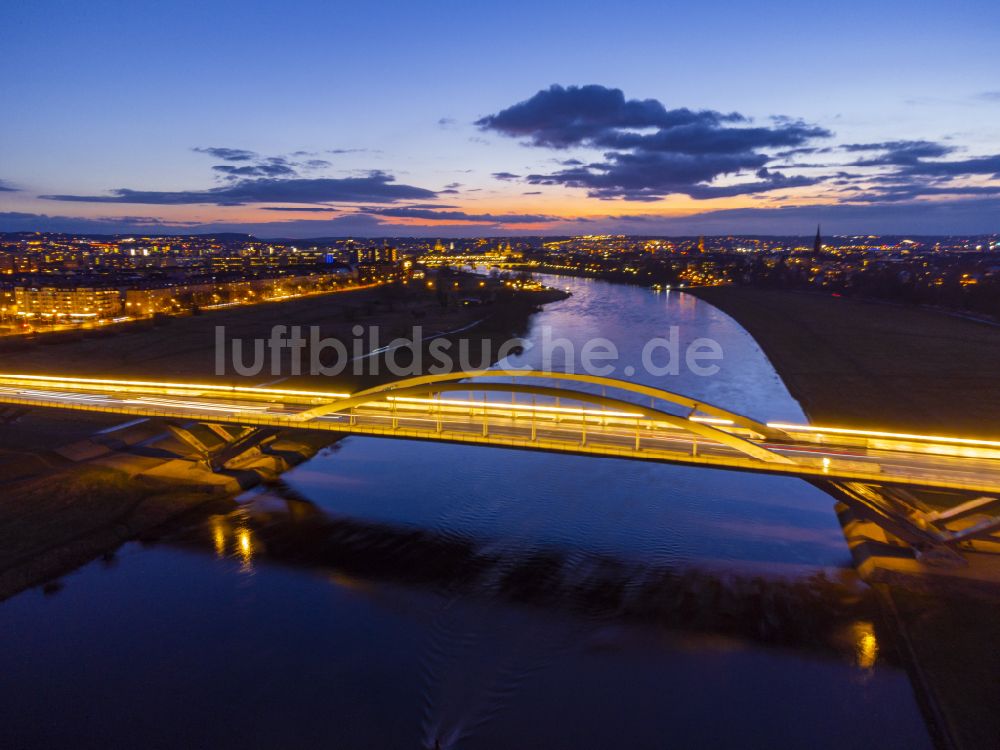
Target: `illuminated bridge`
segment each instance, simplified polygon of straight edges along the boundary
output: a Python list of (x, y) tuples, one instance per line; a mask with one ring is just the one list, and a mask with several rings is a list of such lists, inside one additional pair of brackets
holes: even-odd
[[(416, 377), (378, 386), (352, 394), (258, 387), (27, 375), (0, 375), (0, 401), (12, 415), (25, 406), (85, 411), (163, 420), (176, 431), (193, 422), (241, 427), (212, 463), (217, 467), (280, 430), (305, 429), (381, 437), (428, 440), (694, 465), (797, 476), (823, 486), (854, 509), (916, 547), (953, 544), (1000, 530), (1000, 519), (949, 531), (946, 524), (991, 506), (1000, 494), (1000, 441), (761, 422), (682, 395), (639, 384), (587, 375), (516, 370), (487, 370)], [(923, 506), (912, 489), (952, 490), (970, 494), (971, 499), (947, 511), (935, 512)]]

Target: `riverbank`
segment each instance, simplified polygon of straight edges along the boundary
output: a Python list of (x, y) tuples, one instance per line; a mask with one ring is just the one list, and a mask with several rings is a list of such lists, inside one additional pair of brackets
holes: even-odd
[(1000, 327), (928, 310), (807, 293), (774, 291), (736, 287), (714, 287), (689, 290), (735, 319), (755, 338), (811, 421), (817, 424), (994, 438), (1000, 433)]
[[(240, 470), (213, 476), (192, 449), (149, 425), (114, 429), (124, 421), (120, 416), (35, 409), (0, 427), (0, 477), (5, 483), (4, 501), (0, 504), (0, 599), (50, 581), (173, 518), (218, 497), (220, 492), (235, 492), (271, 478), (337, 441), (336, 434), (300, 432), (281, 435)], [(502, 343), (524, 331), (539, 306), (567, 296), (555, 290), (510, 290), (475, 305), (445, 304), (427, 288), (413, 290), (368, 289), (249, 307), (230, 308), (123, 329), (104, 329), (85, 335), (4, 344), (0, 349), (0, 369), (6, 372), (220, 382), (255, 386), (275, 379), (269, 368), (257, 377), (242, 377), (230, 371), (221, 378), (216, 375), (216, 327), (225, 327), (227, 338), (267, 339), (274, 325), (317, 327), (322, 337), (349, 342), (355, 326), (380, 330), (383, 343), (395, 336), (407, 336), (419, 324), (426, 342), (440, 336), (466, 341), (471, 362), (491, 364)], [(280, 377), (283, 387), (349, 392), (395, 377), (382, 365), (344, 373), (338, 377), (307, 375)], [(168, 479), (179, 471), (189, 480), (178, 485)]]
[[(811, 294), (715, 286), (690, 291), (737, 320), (757, 341), (812, 423), (997, 438), (1000, 430), (1000, 327), (927, 310)], [(996, 616), (996, 596), (965, 596), (959, 592), (875, 583), (886, 617), (900, 634), (912, 681), (943, 747), (969, 748), (994, 747), (1000, 743), (1000, 685), (995, 678), (1000, 669), (1000, 623)]]

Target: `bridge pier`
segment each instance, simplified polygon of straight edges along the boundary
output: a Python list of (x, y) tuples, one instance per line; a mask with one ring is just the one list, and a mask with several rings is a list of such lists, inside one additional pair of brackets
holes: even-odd
[(237, 427), (235, 435), (232, 431), (234, 426), (205, 422), (197, 422), (223, 441), (218, 447), (211, 445), (196, 434), (189, 423), (181, 423), (166, 421), (165, 426), (172, 435), (193, 450), (212, 472), (220, 472), (235, 460), (260, 447), (274, 437), (279, 430), (274, 427)]
[(814, 484), (838, 499), (859, 519), (871, 522), (912, 549), (918, 561), (937, 567), (964, 567), (969, 563), (957, 548), (976, 539), (984, 539), (1000, 530), (1000, 516), (988, 516), (977, 522), (957, 530), (947, 528), (947, 522), (961, 520), (1000, 502), (998, 497), (976, 497), (945, 511), (933, 510), (903, 487), (870, 485), (859, 482), (812, 480)]
[(260, 447), (271, 440), (278, 432), (278, 428), (268, 427), (252, 427), (245, 430), (241, 435), (231, 442), (224, 445), (213, 454), (210, 461), (210, 465), (213, 471), (221, 471), (231, 462), (252, 450)]

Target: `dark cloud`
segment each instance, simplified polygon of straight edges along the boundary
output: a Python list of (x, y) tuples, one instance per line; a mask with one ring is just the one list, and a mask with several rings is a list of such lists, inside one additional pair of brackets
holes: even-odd
[(434, 191), (409, 185), (396, 183), (392, 175), (376, 170), (362, 176), (342, 178), (300, 178), (286, 179), (268, 178), (244, 179), (229, 185), (205, 190), (183, 191), (145, 191), (122, 188), (112, 191), (112, 195), (44, 195), (38, 197), (50, 200), (80, 202), (173, 205), (208, 204), (233, 206), (257, 203), (319, 203), (333, 201), (349, 203), (388, 203), (410, 199), (429, 199), (437, 196)]
[(0, 231), (42, 231), (101, 234), (199, 234), (229, 232), (248, 233), (265, 238), (378, 237), (460, 237), (474, 235), (509, 235), (511, 230), (491, 220), (486, 222), (472, 221), (450, 225), (434, 224), (394, 224), (385, 218), (369, 212), (353, 212), (330, 218), (305, 218), (248, 224), (219, 222), (206, 224), (170, 222), (148, 217), (130, 217), (126, 216), (100, 219), (27, 213), (0, 213)]
[(301, 207), (277, 206), (266, 206), (261, 208), (261, 210), (280, 212), (329, 212), (334, 210), (334, 207), (323, 206)]
[(697, 155), (730, 154), (751, 154), (760, 149), (793, 146), (815, 138), (829, 137), (831, 133), (825, 129), (798, 122), (785, 123), (779, 127), (721, 127), (710, 119), (669, 128), (664, 128), (650, 134), (644, 134), (627, 131), (610, 131), (597, 136), (593, 141), (594, 145), (617, 150), (632, 150)]
[[(234, 181), (252, 178), (290, 178), (332, 166), (331, 162), (325, 159), (317, 158), (316, 152), (301, 150), (294, 151), (289, 156), (264, 156), (250, 150), (221, 147), (196, 147), (194, 151), (213, 156), (229, 163), (212, 166), (213, 171), (225, 180)], [(340, 154), (360, 151), (360, 149), (331, 149), (324, 153)]]
[[(227, 147), (194, 147), (193, 151), (211, 156), (227, 163), (213, 165), (212, 170), (226, 185), (202, 190), (172, 191), (153, 191), (122, 188), (112, 190), (110, 195), (40, 195), (41, 199), (74, 202), (168, 205), (209, 204), (231, 206), (264, 202), (283, 203), (320, 203), (331, 201), (350, 203), (390, 203), (394, 201), (436, 197), (434, 191), (395, 182), (395, 177), (380, 170), (362, 171), (355, 176), (343, 178), (325, 178), (306, 176), (331, 166), (331, 161), (316, 157), (316, 152), (303, 150), (294, 151), (287, 156), (265, 156), (251, 150)], [(365, 149), (329, 149), (325, 153), (338, 154), (358, 152)]]
[[(587, 190), (592, 197), (655, 201), (669, 194), (685, 194), (694, 198), (712, 198), (814, 184), (819, 179), (789, 176), (765, 169), (773, 157), (766, 150), (803, 148), (813, 140), (832, 136), (828, 130), (790, 118), (776, 117), (770, 126), (750, 126), (744, 115), (706, 110), (668, 109), (657, 100), (627, 100), (621, 90), (596, 85), (563, 87), (556, 84), (524, 101), (476, 121), (481, 130), (495, 131), (508, 136), (525, 138), (530, 146), (554, 148), (584, 147), (604, 150), (603, 161), (586, 164), (571, 158), (560, 163), (565, 168), (548, 174), (531, 174), (527, 179), (532, 184), (563, 185)], [(726, 176), (746, 176), (757, 174), (756, 179), (718, 186), (717, 179)]]
[(454, 205), (434, 203), (408, 203), (404, 208), (413, 209), (426, 209), (430, 210), (451, 209), (458, 208)]
[(939, 158), (953, 153), (956, 149), (951, 146), (931, 141), (921, 140), (900, 140), (874, 143), (867, 143), (845, 144), (841, 148), (848, 152), (883, 152), (875, 156), (858, 160), (851, 166), (899, 166), (915, 164), (926, 158)]
[(157, 217), (139, 216), (123, 216), (96, 218), (90, 218), (18, 212), (0, 212), (0, 231), (39, 231), (62, 232), (82, 232), (110, 234), (119, 233), (175, 231), (188, 232), (198, 224), (194, 222), (167, 221)]
[(369, 209), (369, 212), (381, 216), (399, 218), (408, 218), (443, 221), (463, 221), (476, 223), (499, 224), (516, 224), (537, 223), (559, 221), (558, 217), (524, 214), (472, 214), (461, 211), (448, 211), (421, 209), (409, 207), (398, 207), (400, 208)]
[(238, 162), (245, 161), (250, 161), (258, 158), (258, 153), (243, 149), (224, 147), (193, 147), (193, 151), (210, 155), (221, 160)]
[(788, 159), (802, 155), (809, 155), (823, 153), (829, 153), (832, 149), (828, 147), (821, 148), (819, 147), (800, 147), (777, 152), (774, 156), (781, 159)]
[(943, 158), (953, 156), (959, 149), (949, 145), (925, 140), (910, 141), (892, 141), (864, 144), (848, 144), (841, 147), (848, 152), (877, 152), (873, 156), (856, 160), (849, 166), (874, 167), (888, 167), (889, 171), (867, 178), (875, 183), (875, 189), (864, 196), (864, 200), (904, 201), (932, 195), (994, 195), (999, 186), (954, 186), (946, 183), (953, 178), (984, 176), (1000, 180), (1000, 154), (959, 159)]
[(0, 180), (0, 192), (16, 192), (19, 190), (11, 186), (3, 180)]
[(1000, 179), (1000, 154), (988, 156), (972, 158), (961, 160), (937, 161), (928, 161), (920, 160), (908, 165), (902, 170), (904, 174), (924, 176), (936, 176), (951, 177), (973, 175), (990, 175), (995, 179)]
[[(299, 219), (251, 224), (178, 222), (159, 219), (154, 217), (128, 216), (93, 218), (26, 213), (0, 212), (0, 231), (41, 231), (101, 234), (134, 234), (145, 233), (168, 234), (185, 234), (227, 232), (247, 233), (267, 237), (376, 236), (387, 236), (396, 233), (391, 225), (383, 222), (376, 217), (365, 213), (353, 213), (331, 218)], [(408, 228), (407, 233), (420, 233), (421, 227)]]
[(866, 202), (887, 202), (910, 201), (923, 197), (940, 195), (957, 196), (967, 195), (980, 196), (1000, 196), (1000, 185), (978, 185), (974, 186), (964, 185), (955, 186), (943, 185), (929, 185), (921, 184), (904, 184), (881, 187), (877, 190), (863, 192), (856, 196), (852, 196), (850, 200)]
[(848, 152), (871, 151), (882, 151), (907, 153), (923, 157), (931, 157), (942, 156), (951, 152), (953, 148), (936, 142), (923, 140), (895, 140), (870, 143), (863, 143), (845, 144), (839, 147)]
[(626, 100), (622, 91), (598, 85), (568, 86), (552, 85), (549, 89), (540, 91), (529, 99), (477, 120), (475, 124), (484, 130), (491, 130), (513, 137), (526, 137), (532, 145), (559, 148), (585, 144), (603, 135), (622, 129), (647, 128), (671, 128), (703, 120), (716, 122), (744, 120), (742, 116), (735, 113), (727, 115), (711, 111), (696, 112), (686, 109), (668, 110), (657, 100)]
[[(781, 173), (767, 171), (764, 167), (768, 160), (765, 155), (743, 153), (739, 154), (693, 155), (680, 153), (612, 152), (605, 155), (607, 161), (564, 170), (551, 174), (532, 174), (527, 177), (527, 183), (539, 185), (562, 185), (587, 189), (591, 196), (605, 199), (622, 197), (637, 201), (655, 201), (670, 193), (683, 193), (697, 199), (707, 199), (815, 184), (818, 179), (802, 177), (789, 177)], [(754, 170), (757, 180), (729, 185), (710, 185), (710, 181), (721, 175), (745, 173)]]
[(794, 205), (777, 207), (716, 210), (683, 217), (665, 217), (653, 215), (638, 217), (607, 217), (602, 223), (602, 231), (678, 235), (707, 234), (766, 235), (770, 234), (803, 235), (815, 230), (816, 224), (821, 221), (825, 232), (844, 234), (888, 234), (909, 235), (986, 234), (995, 232), (997, 227), (996, 217), (1000, 212), (1000, 198), (975, 198), (972, 199), (921, 201), (910, 203), (898, 203), (814, 205)]
[(212, 166), (213, 170), (233, 179), (256, 177), (286, 177), (297, 176), (298, 170), (281, 157), (272, 157), (255, 164), (249, 164), (237, 166), (229, 164)]
[(491, 176), (496, 179), (499, 180), (507, 181), (519, 179), (521, 176), (510, 172), (502, 171), (500, 172), (494, 172)]

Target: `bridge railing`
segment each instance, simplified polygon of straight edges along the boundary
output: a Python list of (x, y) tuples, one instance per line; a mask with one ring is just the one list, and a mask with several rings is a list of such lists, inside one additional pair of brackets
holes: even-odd
[(797, 442), (819, 445), (858, 448), (873, 451), (898, 451), (951, 457), (1000, 459), (1000, 441), (980, 438), (909, 433), (827, 426), (772, 423), (772, 425), (783, 430)]

